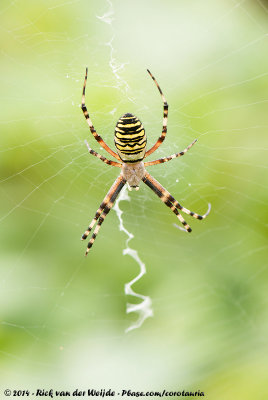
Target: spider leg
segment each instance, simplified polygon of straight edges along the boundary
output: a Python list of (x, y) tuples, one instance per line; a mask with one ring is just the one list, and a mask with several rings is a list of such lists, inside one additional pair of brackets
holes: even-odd
[(100, 228), (102, 223), (112, 207), (118, 195), (126, 182), (125, 178), (120, 174), (108, 192), (96, 213), (88, 228), (80, 239), (85, 240), (97, 221), (97, 224), (88, 244), (85, 256), (87, 255), (95, 240)]
[(175, 213), (188, 232), (191, 232), (192, 230), (186, 222), (178, 211), (178, 209), (195, 218), (201, 220), (207, 217), (209, 213), (211, 208), (210, 203), (208, 210), (204, 215), (200, 215), (187, 209), (179, 204), (179, 203), (162, 185), (147, 172), (146, 172), (142, 180), (146, 185), (150, 187), (171, 210)]
[(182, 216), (178, 211), (176, 207), (172, 202), (171, 199), (174, 199), (173, 198), (167, 190), (147, 172), (146, 172), (143, 178), (142, 179), (144, 183), (158, 195), (162, 202), (168, 206), (174, 213), (180, 221), (185, 228), (186, 232), (191, 232), (192, 230)]
[(81, 240), (85, 240), (89, 234), (95, 224), (100, 216), (104, 209), (107, 205), (111, 199), (112, 195), (115, 193), (119, 186), (123, 180), (125, 185), (125, 180), (122, 176), (121, 174), (120, 174), (110, 189), (102, 202), (99, 207), (96, 213), (94, 218), (92, 220), (87, 229), (84, 233), (81, 238)]
[(201, 220), (206, 218), (209, 214), (211, 210), (211, 205), (212, 204), (208, 203), (208, 209), (206, 213), (202, 215), (200, 215), (187, 209), (179, 204), (177, 200), (176, 202), (175, 198), (173, 204), (179, 209), (185, 213), (197, 219)]
[(120, 161), (118, 154), (117, 154), (111, 149), (110, 148), (97, 133), (93, 125), (90, 117), (85, 104), (85, 93), (87, 78), (88, 68), (86, 68), (86, 73), (83, 87), (82, 98), (81, 108), (89, 126), (90, 130), (94, 137), (103, 148), (114, 157), (118, 160)]
[(144, 165), (145, 167), (154, 165), (166, 162), (171, 160), (172, 159), (182, 156), (196, 143), (197, 139), (195, 139), (190, 145), (186, 147), (183, 151), (173, 154), (172, 155), (167, 157), (161, 158), (160, 159), (148, 162), (145, 162)]
[(85, 139), (85, 143), (88, 149), (89, 153), (100, 159), (100, 160), (109, 165), (121, 168), (123, 164), (115, 162), (111, 160), (109, 160), (92, 149), (90, 147), (87, 141)]
[(151, 77), (155, 83), (160, 93), (163, 103), (163, 111), (164, 109), (163, 116), (163, 126), (161, 135), (158, 139), (154, 146), (147, 151), (146, 151), (145, 155), (144, 159), (145, 158), (151, 154), (161, 145), (164, 140), (166, 136), (167, 129), (168, 111), (168, 104), (164, 96), (160, 87), (155, 78), (147, 68), (147, 70), (148, 72)]

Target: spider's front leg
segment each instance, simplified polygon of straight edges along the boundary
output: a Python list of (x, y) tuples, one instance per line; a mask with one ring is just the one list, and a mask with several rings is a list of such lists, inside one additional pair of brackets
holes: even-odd
[(146, 171), (142, 181), (156, 193), (163, 203), (165, 203), (174, 213), (180, 221), (185, 228), (186, 232), (191, 232), (192, 230), (179, 212), (178, 209), (195, 218), (201, 220), (206, 218), (210, 211), (210, 203), (208, 210), (204, 215), (200, 215), (196, 213), (191, 211), (180, 205), (180, 204), (163, 186)]
[(97, 224), (90, 239), (88, 243), (87, 248), (85, 255), (87, 255), (95, 240), (102, 224), (107, 215), (111, 209), (118, 195), (122, 189), (126, 182), (126, 180), (121, 173), (112, 186), (101, 204), (89, 226), (83, 235), (82, 234), (81, 240), (85, 240), (94, 226), (97, 221)]

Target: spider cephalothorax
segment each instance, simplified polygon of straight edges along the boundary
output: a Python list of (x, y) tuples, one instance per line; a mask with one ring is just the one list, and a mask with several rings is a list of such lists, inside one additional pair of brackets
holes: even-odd
[(117, 151), (119, 156), (124, 163), (135, 163), (143, 160), (145, 153), (147, 139), (143, 126), (141, 122), (137, 117), (130, 113), (126, 113), (119, 119), (116, 125), (115, 129), (114, 140)]
[(168, 105), (164, 96), (157, 82), (149, 70), (147, 70), (159, 90), (164, 106), (163, 123), (162, 132), (155, 145), (146, 151), (146, 137), (144, 129), (139, 119), (130, 113), (124, 114), (118, 121), (116, 125), (114, 138), (115, 144), (118, 154), (113, 151), (103, 140), (97, 133), (89, 116), (85, 103), (85, 91), (87, 76), (87, 68), (83, 89), (81, 108), (87, 121), (92, 134), (102, 147), (115, 158), (120, 162), (116, 162), (108, 159), (91, 149), (86, 141), (86, 144), (90, 153), (109, 165), (121, 168), (121, 172), (104, 199), (87, 229), (82, 236), (82, 240), (86, 239), (96, 223), (97, 224), (91, 237), (87, 247), (86, 254), (87, 255), (94, 242), (102, 223), (112, 207), (119, 193), (127, 182), (129, 189), (133, 188), (138, 189), (140, 181), (143, 181), (149, 188), (153, 190), (160, 199), (164, 203), (168, 206), (181, 222), (187, 232), (191, 232), (191, 229), (178, 210), (182, 211), (187, 214), (199, 220), (206, 218), (210, 211), (210, 204), (208, 210), (204, 215), (200, 215), (185, 208), (158, 182), (146, 171), (145, 167), (163, 163), (184, 155), (195, 143), (196, 139), (182, 151), (160, 159), (143, 163), (143, 159), (153, 153), (161, 144), (165, 138), (167, 130)]

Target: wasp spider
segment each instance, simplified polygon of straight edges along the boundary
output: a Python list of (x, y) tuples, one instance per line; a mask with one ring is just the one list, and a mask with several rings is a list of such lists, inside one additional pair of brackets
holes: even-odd
[(147, 70), (159, 90), (163, 103), (164, 112), (162, 132), (156, 143), (150, 149), (146, 151), (146, 144), (147, 140), (144, 128), (140, 120), (135, 116), (129, 113), (124, 114), (118, 121), (115, 128), (114, 141), (117, 150), (117, 154), (109, 147), (97, 133), (93, 125), (85, 104), (85, 93), (88, 69), (87, 68), (83, 87), (81, 108), (89, 126), (91, 132), (99, 144), (119, 162), (109, 160), (92, 149), (86, 141), (88, 152), (98, 158), (105, 163), (112, 166), (121, 168), (120, 174), (110, 189), (97, 211), (95, 216), (82, 236), (82, 240), (86, 239), (96, 223), (97, 224), (89, 241), (87, 246), (86, 255), (87, 255), (95, 240), (103, 222), (113, 205), (118, 195), (126, 183), (130, 191), (134, 187), (137, 191), (141, 180), (161, 199), (161, 201), (169, 207), (183, 225), (185, 231), (191, 232), (191, 229), (178, 210), (180, 210), (193, 217), (200, 220), (206, 218), (210, 211), (210, 204), (208, 210), (205, 215), (200, 215), (185, 208), (155, 179), (146, 171), (145, 167), (163, 163), (184, 155), (197, 141), (196, 139), (182, 151), (163, 158), (147, 162), (143, 162), (144, 158), (152, 154), (162, 143), (166, 137), (168, 113), (168, 105), (160, 87), (151, 72)]

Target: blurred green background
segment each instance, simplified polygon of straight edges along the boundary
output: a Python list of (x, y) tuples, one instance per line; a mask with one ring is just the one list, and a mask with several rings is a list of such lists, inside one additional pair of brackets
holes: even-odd
[[(267, 1), (200, 1), (134, 1), (2, 1), (0, 7), (1, 45), (0, 190), (1, 194), (0, 345), (1, 398), (5, 398), (2, 389), (55, 388), (66, 390), (93, 388), (145, 390), (202, 390), (208, 399), (267, 399), (267, 190), (267, 49)], [(86, 103), (96, 129), (113, 149), (114, 127), (118, 118), (127, 111), (135, 114), (143, 121), (150, 146), (156, 141), (162, 127), (162, 103), (158, 92), (145, 69), (150, 68), (160, 84), (170, 106), (167, 139), (151, 159), (162, 157), (183, 149), (197, 137), (198, 141), (185, 157), (147, 169), (186, 207), (203, 214), (209, 201), (212, 205), (211, 215), (203, 222), (186, 218), (193, 230), (190, 236), (173, 227), (178, 220), (145, 185), (129, 195), (132, 200), (120, 202), (125, 228), (135, 236), (129, 243), (146, 265), (147, 274), (132, 287), (135, 291), (151, 298), (154, 315), (138, 329), (124, 333), (139, 316), (125, 313), (127, 302), (140, 302), (124, 294), (124, 285), (139, 273), (139, 266), (131, 257), (122, 254), (127, 237), (120, 229), (116, 212), (111, 211), (88, 257), (84, 258), (86, 244), (79, 239), (118, 174), (118, 169), (109, 167), (87, 153), (84, 140), (88, 140), (93, 149), (107, 155), (92, 137), (79, 107), (86, 65), (89, 69)]]

